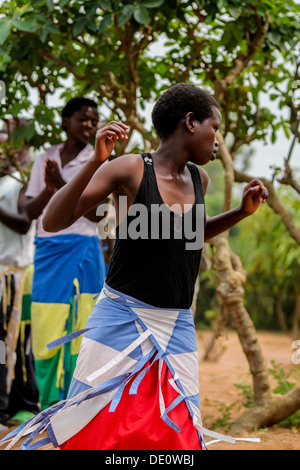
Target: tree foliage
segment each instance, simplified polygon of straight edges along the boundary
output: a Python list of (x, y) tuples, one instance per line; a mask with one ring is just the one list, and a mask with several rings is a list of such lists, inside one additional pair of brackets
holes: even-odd
[[(207, 87), (221, 101), (224, 118), (224, 135), (230, 137), (230, 149), (233, 155), (245, 144), (257, 139), (265, 139), (270, 132), (275, 142), (278, 129), (283, 128), (288, 135), (293, 123), (280, 112), (276, 114), (263, 104), (263, 94), (276, 101), (281, 109), (291, 106), (291, 93), (299, 50), (300, 25), (298, 8), (294, 1), (268, 0), (232, 0), (204, 1), (148, 0), (141, 1), (111, 0), (13, 0), (2, 3), (0, 10), (0, 77), (6, 84), (7, 99), (2, 108), (0, 118), (5, 119), (11, 115), (16, 118), (26, 110), (33, 118), (32, 125), (18, 131), (17, 144), (25, 136), (35, 148), (46, 142), (53, 144), (60, 139), (60, 129), (57, 124), (57, 110), (51, 108), (51, 97), (70, 75), (73, 79), (61, 96), (67, 99), (75, 95), (92, 94), (111, 111), (112, 116), (126, 121), (155, 146), (155, 136), (145, 126), (143, 111), (150, 100), (155, 100), (164, 88), (178, 82), (189, 81)], [(38, 92), (38, 101), (33, 107), (29, 93), (30, 87)]]

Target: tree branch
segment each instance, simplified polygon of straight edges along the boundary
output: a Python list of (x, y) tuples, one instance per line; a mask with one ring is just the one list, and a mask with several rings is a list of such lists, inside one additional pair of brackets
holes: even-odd
[(77, 80), (81, 81), (85, 81), (87, 84), (92, 85), (94, 84), (94, 80), (90, 79), (87, 79), (86, 75), (81, 75), (77, 73), (75, 69), (71, 65), (59, 58), (55, 56), (51, 53), (44, 49), (39, 49), (39, 54), (43, 57), (53, 62), (63, 68), (67, 68), (65, 69), (74, 76)]
[[(286, 158), (285, 161), (285, 172), (284, 176), (280, 179), (278, 179), (278, 181), (279, 183), (291, 186), (299, 195), (300, 193), (300, 186), (295, 179), (294, 180), (293, 174), (288, 162), (290, 158)], [(296, 138), (295, 136), (294, 141)]]
[[(269, 195), (267, 201), (268, 204), (272, 209), (275, 213), (279, 215), (289, 234), (295, 241), (300, 246), (300, 231), (295, 225), (291, 215), (289, 213), (281, 203), (275, 191), (273, 184), (269, 181), (264, 178), (260, 178), (261, 180), (268, 190)], [(250, 182), (253, 178), (247, 175), (242, 173), (235, 170), (235, 182)]]
[(234, 181), (234, 174), (233, 163), (232, 158), (230, 152), (229, 152), (222, 134), (218, 130), (217, 137), (219, 144), (219, 152), (223, 165), (225, 172), (224, 178), (225, 180), (224, 195), (223, 212), (227, 211), (227, 210), (231, 209), (232, 197), (232, 188)]
[(269, 26), (269, 14), (267, 17), (265, 24), (262, 24), (261, 17), (256, 14), (257, 29), (253, 37), (248, 40), (248, 50), (245, 52), (241, 52), (235, 60), (235, 64), (230, 73), (225, 78), (221, 80), (217, 80), (215, 87), (215, 97), (218, 101), (223, 98), (224, 92), (234, 81), (239, 74), (244, 70), (259, 48), (268, 30)]

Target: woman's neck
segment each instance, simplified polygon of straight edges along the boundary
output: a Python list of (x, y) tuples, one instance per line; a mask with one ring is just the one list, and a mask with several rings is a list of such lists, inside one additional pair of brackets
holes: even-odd
[(159, 147), (156, 151), (152, 153), (153, 159), (155, 163), (157, 168), (161, 169), (164, 173), (168, 173), (174, 176), (179, 176), (184, 172), (186, 165), (189, 160), (189, 156), (186, 150), (183, 146), (181, 142), (176, 139), (176, 143), (172, 137), (160, 143)]
[(64, 166), (75, 158), (83, 149), (86, 145), (87, 144), (83, 143), (77, 141), (73, 139), (68, 138), (64, 145), (62, 150), (61, 152), (61, 156), (62, 166)]

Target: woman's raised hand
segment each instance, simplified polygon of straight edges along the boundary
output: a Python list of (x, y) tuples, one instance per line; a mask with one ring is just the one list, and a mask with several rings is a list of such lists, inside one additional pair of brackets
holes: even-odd
[(122, 123), (113, 121), (98, 130), (96, 134), (95, 143), (95, 153), (94, 158), (103, 163), (108, 159), (112, 152), (115, 146), (116, 141), (121, 138), (122, 139), (128, 139), (126, 132), (129, 128), (128, 126)]

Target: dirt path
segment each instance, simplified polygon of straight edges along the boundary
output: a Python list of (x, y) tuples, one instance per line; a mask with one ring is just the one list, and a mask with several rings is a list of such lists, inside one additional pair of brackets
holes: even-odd
[[(210, 430), (212, 425), (217, 420), (226, 421), (225, 412), (229, 413), (228, 422), (241, 414), (244, 408), (241, 407), (242, 393), (235, 385), (242, 382), (251, 384), (251, 377), (247, 360), (242, 351), (237, 335), (233, 332), (228, 332), (217, 342), (216, 354), (224, 350), (217, 361), (200, 361), (200, 388), (201, 410), (203, 425)], [(209, 446), (209, 450), (300, 450), (300, 430), (275, 427), (248, 433), (243, 437), (257, 437), (261, 439), (261, 443), (253, 443), (239, 442), (233, 445), (222, 442)], [(293, 350), (291, 337), (278, 333), (258, 332), (258, 340), (267, 364), (271, 367), (271, 360), (282, 364), (282, 368), (286, 371), (296, 367), (292, 363), (291, 357)], [(198, 332), (200, 359), (210, 335), (208, 332)], [(224, 433), (224, 428), (220, 426), (217, 430)], [(275, 387), (278, 382), (273, 382)], [(236, 404), (229, 409), (230, 405)]]
[[(210, 336), (210, 332), (198, 332), (198, 347), (200, 355), (200, 387), (201, 409), (203, 424), (206, 428), (211, 429), (213, 423), (217, 420), (226, 421), (225, 413), (227, 408), (229, 415), (227, 421), (232, 420), (242, 412), (241, 401), (243, 400), (241, 392), (235, 385), (242, 382), (251, 384), (251, 378), (247, 361), (243, 353), (236, 332), (227, 332), (217, 343), (216, 353), (223, 351), (218, 360), (210, 361), (201, 360), (207, 342)], [(209, 451), (218, 450), (300, 450), (300, 429), (288, 429), (273, 427), (274, 428), (248, 433), (245, 437), (261, 438), (261, 443), (249, 443), (241, 441), (234, 445), (221, 442), (209, 446)], [(281, 364), (286, 372), (293, 366), (291, 359), (292, 351), (292, 339), (282, 334), (259, 332), (258, 338), (263, 354), (268, 365), (271, 365), (271, 360)], [(226, 433), (226, 429), (219, 426), (216, 430), (222, 433)], [(5, 436), (5, 432), (0, 432), (0, 439)], [(212, 438), (206, 438), (207, 442)]]

